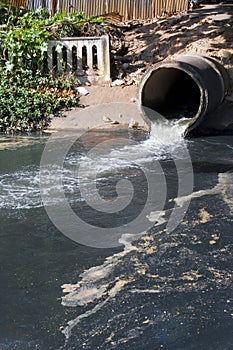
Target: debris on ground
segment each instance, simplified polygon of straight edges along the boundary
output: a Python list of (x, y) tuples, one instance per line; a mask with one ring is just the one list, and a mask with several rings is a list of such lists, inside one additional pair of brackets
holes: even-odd
[(113, 120), (109, 117), (107, 116), (103, 116), (103, 119), (104, 123), (108, 124), (112, 124), (115, 125), (120, 124), (119, 121), (115, 120)]
[(232, 29), (233, 23), (233, 4), (222, 3), (213, 5), (204, 5), (194, 10), (171, 16), (166, 16), (149, 20), (131, 21), (119, 23), (116, 27), (122, 31), (122, 36), (118, 37), (117, 50), (112, 48), (112, 54), (114, 70), (113, 79), (113, 87), (115, 79), (123, 80), (125, 85), (138, 85), (142, 75), (151, 66), (175, 55), (191, 53), (208, 55), (220, 61), (225, 67), (230, 69), (229, 73), (233, 75), (233, 46), (232, 48), (233, 33)]
[(112, 119), (110, 117), (104, 116), (103, 115), (103, 119), (104, 123), (112, 123)]
[(128, 126), (129, 129), (137, 129), (139, 127), (139, 123), (132, 118), (131, 119)]
[(81, 86), (75, 88), (77, 92), (78, 91), (81, 95), (85, 96), (89, 94), (89, 91), (85, 88)]
[(113, 87), (116, 86), (120, 86), (125, 84), (125, 81), (123, 80), (117, 79), (115, 80), (111, 83), (112, 88)]

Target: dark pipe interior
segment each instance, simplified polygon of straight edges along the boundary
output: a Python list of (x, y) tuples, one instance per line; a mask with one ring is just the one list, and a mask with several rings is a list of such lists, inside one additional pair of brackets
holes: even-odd
[(167, 119), (179, 119), (184, 117), (189, 118), (194, 117), (198, 111), (200, 104), (200, 89), (196, 83), (189, 74), (179, 69), (173, 68), (160, 68), (152, 73), (144, 85), (142, 97), (142, 105), (152, 109), (161, 114)]

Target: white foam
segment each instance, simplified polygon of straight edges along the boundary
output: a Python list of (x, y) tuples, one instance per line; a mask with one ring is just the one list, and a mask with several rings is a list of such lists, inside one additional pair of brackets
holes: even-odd
[[(43, 188), (48, 193), (50, 200), (50, 204), (57, 204), (60, 200), (60, 196), (58, 192), (63, 190), (70, 195), (74, 194), (77, 188), (78, 179), (82, 179), (82, 187), (87, 186), (92, 180), (97, 182), (107, 177), (114, 177), (115, 171), (121, 172), (126, 170), (126, 178), (137, 176), (137, 168), (152, 163), (155, 159), (159, 160), (168, 158), (175, 153), (179, 154), (179, 149), (183, 147), (185, 142), (182, 138), (183, 132), (182, 124), (183, 120), (178, 122), (174, 121), (161, 124), (156, 124), (152, 126), (150, 137), (144, 141), (130, 144), (125, 137), (126, 144), (122, 146), (121, 142), (114, 148), (115, 142), (110, 141), (111, 149), (100, 146), (95, 152), (90, 152), (86, 155), (82, 155), (74, 153), (67, 156), (65, 163), (65, 168), (51, 172), (63, 177), (63, 188), (59, 189), (53, 185), (50, 169), (41, 169), (48, 172), (48, 184), (43, 184)], [(23, 167), (20, 171), (12, 173), (0, 175), (0, 191), (1, 195), (0, 208), (13, 209), (26, 209), (42, 207), (43, 205), (40, 194), (40, 186), (39, 167)], [(76, 201), (83, 199), (75, 198)], [(97, 177), (93, 179), (93, 174)]]
[[(73, 285), (72, 284), (68, 285), (66, 284), (62, 286), (64, 293), (70, 290), (72, 291), (63, 297), (62, 298), (62, 305), (74, 307), (78, 305), (86, 305), (98, 300), (100, 300), (99, 304), (98, 304), (91, 309), (78, 316), (74, 319), (68, 322), (67, 326), (62, 329), (62, 332), (68, 340), (71, 335), (73, 328), (79, 324), (84, 319), (94, 314), (102, 308), (110, 299), (115, 297), (130, 281), (131, 280), (123, 280), (118, 277), (114, 277), (111, 273), (117, 265), (121, 259), (132, 251), (137, 249), (131, 242), (141, 237), (144, 233), (144, 232), (137, 235), (128, 235), (126, 234), (122, 235), (121, 242), (125, 244), (125, 248), (123, 251), (106, 258), (103, 264), (98, 266), (93, 267), (83, 272), (80, 276), (80, 280), (77, 284)], [(105, 297), (105, 300), (100, 299)]]
[[(119, 169), (136, 169), (138, 166), (152, 163), (155, 160), (165, 160), (175, 156), (179, 157), (179, 151), (186, 146), (187, 141), (184, 140), (183, 136), (187, 126), (187, 119), (183, 118), (183, 119), (170, 121), (166, 120), (161, 124), (153, 124), (151, 128), (151, 132), (148, 138), (141, 142), (137, 142), (128, 143), (125, 138), (127, 145), (118, 144), (114, 141), (104, 142), (98, 147), (79, 159), (76, 159), (76, 155), (74, 153), (69, 159), (69, 163), (74, 165), (76, 163), (79, 167), (79, 176), (88, 177), (89, 173), (92, 178), (93, 173), (98, 174), (101, 178), (101, 174), (113, 172)], [(106, 143), (106, 148), (103, 147)]]
[[(9, 209), (31, 209), (36, 208), (43, 207), (43, 203), (41, 199), (40, 184), (40, 179), (39, 168), (35, 166), (36, 167), (25, 167), (18, 171), (12, 173), (0, 175), (0, 208)], [(75, 180), (72, 176), (73, 176), (72, 172), (62, 169), (62, 174), (60, 174), (64, 179), (64, 186), (60, 191), (64, 189), (67, 194), (71, 194), (75, 192), (76, 189)], [(55, 183), (51, 177), (48, 177), (48, 182), (43, 189), (49, 194), (50, 198), (50, 204), (57, 204), (60, 200), (59, 189), (54, 185), (53, 187), (53, 182)], [(59, 176), (59, 171), (58, 169), (55, 176)], [(75, 201), (83, 199), (74, 198)]]

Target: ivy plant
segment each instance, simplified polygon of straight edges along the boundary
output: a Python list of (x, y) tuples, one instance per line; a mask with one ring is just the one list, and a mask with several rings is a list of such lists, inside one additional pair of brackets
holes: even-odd
[(28, 132), (42, 130), (48, 125), (51, 115), (60, 115), (61, 110), (73, 107), (78, 104), (78, 98), (73, 84), (72, 77), (63, 76), (55, 77), (51, 74), (44, 76), (38, 71), (35, 75), (30, 69), (26, 70), (15, 70), (14, 74), (0, 67), (1, 80), (0, 81), (0, 131), (5, 132)]
[[(42, 130), (48, 123), (51, 115), (59, 115), (64, 108), (69, 108), (78, 104), (78, 97), (75, 88), (74, 80), (72, 76), (56, 76), (44, 69), (44, 62), (46, 58), (47, 45), (50, 39), (65, 36), (69, 36), (96, 35), (97, 27), (102, 28), (104, 23), (102, 18), (86, 17), (83, 12), (71, 14), (61, 13), (57, 13), (51, 18), (43, 7), (33, 11), (27, 11), (23, 8), (18, 9), (10, 6), (7, 0), (2, 0), (0, 8), (0, 73), (1, 77), (0, 84), (0, 131), (9, 132), (17, 132)], [(98, 35), (102, 35), (101, 30)]]

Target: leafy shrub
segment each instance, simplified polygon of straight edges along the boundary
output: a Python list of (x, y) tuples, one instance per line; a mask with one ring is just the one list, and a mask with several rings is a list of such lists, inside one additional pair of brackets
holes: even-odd
[(0, 41), (5, 44), (2, 50), (2, 60), (7, 66), (8, 70), (18, 67), (22, 68), (22, 67), (35, 69), (39, 64), (43, 65), (43, 61), (47, 50), (47, 44), (50, 39), (68, 36), (79, 36), (102, 35), (104, 30), (97, 30), (97, 27), (103, 28), (103, 19), (100, 17), (86, 17), (83, 12), (71, 14), (67, 14), (64, 12), (55, 14), (54, 16), (50, 17), (46, 10), (41, 8), (31, 11), (27, 11), (22, 8), (18, 9), (12, 8), (9, 14), (5, 13), (5, 16), (0, 26)]
[(51, 73), (44, 76), (38, 71), (35, 73), (30, 70), (18, 70), (13, 72), (0, 68), (1, 79), (0, 82), (0, 131), (11, 132), (36, 131), (44, 129), (48, 124), (50, 115), (60, 115), (61, 108), (69, 108), (78, 104), (78, 100), (76, 92), (73, 86), (72, 77), (54, 77)]
[(46, 56), (47, 47), (49, 39), (65, 36), (82, 36), (101, 35), (111, 32), (111, 29), (103, 25), (103, 18), (86, 17), (84, 13), (76, 13), (72, 14), (58, 13), (50, 17), (46, 10), (41, 8), (33, 11), (27, 11), (22, 8), (19, 9), (9, 6), (9, 2), (5, 0), (5, 4), (0, 6), (0, 72), (1, 76), (0, 85), (0, 131), (6, 131), (8, 132), (42, 130), (48, 123), (49, 119), (49, 115), (53, 114), (57, 115), (61, 109), (70, 107), (79, 104), (71, 77), (61, 77), (55, 76), (43, 69)]

